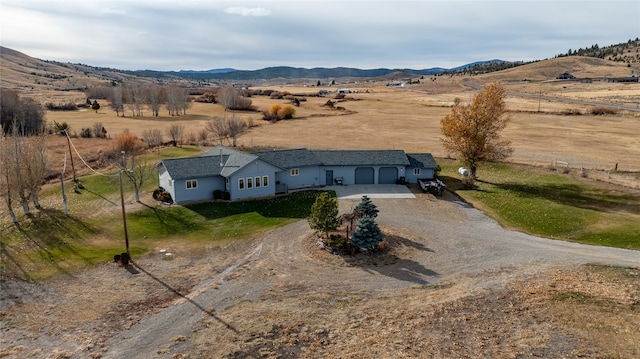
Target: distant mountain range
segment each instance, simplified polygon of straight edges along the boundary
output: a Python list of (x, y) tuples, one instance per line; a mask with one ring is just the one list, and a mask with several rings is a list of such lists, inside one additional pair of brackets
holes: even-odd
[(363, 69), (342, 67), (330, 68), (300, 68), (284, 66), (273, 67), (269, 67), (257, 70), (239, 70), (231, 68), (226, 68), (206, 70), (199, 71), (195, 70), (163, 71), (143, 70), (139, 71), (125, 71), (126, 73), (138, 76), (159, 78), (168, 77), (177, 77), (186, 78), (192, 80), (251, 80), (280, 78), (295, 79), (321, 79), (344, 78), (373, 78), (380, 77), (395, 73), (400, 73), (412, 76), (429, 76), (449, 72), (454, 72), (480, 65), (491, 63), (505, 63), (505, 61), (497, 59), (475, 62), (457, 67), (448, 69), (439, 67), (424, 69), (390, 69), (386, 68), (370, 69)]

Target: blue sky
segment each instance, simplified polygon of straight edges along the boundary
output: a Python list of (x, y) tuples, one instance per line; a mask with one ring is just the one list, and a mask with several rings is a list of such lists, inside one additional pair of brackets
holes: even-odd
[(527, 1), (523, 0), (501, 1), (341, 1), (323, 0), (271, 1), (137, 0), (125, 1), (57, 0), (0, 0), (0, 41), (2, 45), (41, 59), (133, 70), (148, 69), (168, 71), (185, 69), (202, 70), (227, 67), (250, 70), (273, 66), (315, 67), (410, 68), (453, 67), (476, 61), (499, 59), (510, 61), (529, 61), (553, 57), (568, 50), (597, 44), (603, 46), (624, 42), (640, 36), (640, 1)]

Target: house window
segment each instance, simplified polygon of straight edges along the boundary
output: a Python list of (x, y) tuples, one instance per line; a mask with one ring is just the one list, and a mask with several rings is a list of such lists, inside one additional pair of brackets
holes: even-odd
[(255, 177), (255, 187), (257, 188), (261, 186), (261, 184), (260, 177)]
[(249, 189), (253, 188), (253, 179), (250, 177), (246, 179), (247, 181), (247, 188)]
[(245, 182), (244, 178), (240, 178), (239, 180), (238, 178), (238, 188), (241, 190), (245, 188)]
[(413, 170), (413, 174), (416, 175), (416, 176), (421, 174), (421, 172), (420, 168), (414, 168)]
[(298, 176), (299, 174), (299, 168), (292, 168), (290, 171), (291, 176)]
[(269, 185), (269, 177), (267, 176), (263, 176), (262, 179), (262, 186), (264, 187), (268, 187)]
[(198, 185), (197, 180), (193, 179), (194, 180), (187, 180), (186, 183), (186, 188), (189, 189), (194, 189), (198, 187)]

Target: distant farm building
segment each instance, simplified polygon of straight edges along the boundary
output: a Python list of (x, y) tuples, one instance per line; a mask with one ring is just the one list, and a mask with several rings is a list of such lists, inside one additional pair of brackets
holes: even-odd
[(556, 77), (556, 79), (566, 80), (569, 79), (575, 79), (575, 77), (571, 74), (569, 72), (565, 72)]

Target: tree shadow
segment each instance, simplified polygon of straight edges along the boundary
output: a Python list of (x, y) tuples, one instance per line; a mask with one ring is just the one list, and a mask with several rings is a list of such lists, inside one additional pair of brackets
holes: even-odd
[[(89, 189), (86, 187), (85, 187), (81, 189), (83, 190), (82, 191), (90, 192), (89, 193), (98, 197), (106, 201), (115, 206), (118, 205), (118, 204), (105, 197), (101, 194), (93, 191)], [(80, 191), (75, 193), (82, 194), (82, 192)]]
[(175, 295), (179, 297), (184, 299), (203, 313), (213, 318), (222, 324), (228, 329), (232, 331), (237, 334), (240, 332), (230, 324), (215, 315), (214, 311), (205, 309), (202, 305), (184, 295), (164, 281), (145, 269), (137, 263), (133, 261), (131, 261), (135, 267), (128, 266), (127, 269), (131, 274), (139, 274), (138, 270), (148, 276), (171, 292)]
[[(174, 211), (179, 211), (184, 209), (178, 207), (174, 209), (172, 208), (165, 209), (159, 206), (154, 206), (154, 207), (141, 203), (144, 206), (148, 208), (148, 210), (138, 211), (128, 214), (131, 221), (140, 220), (145, 221), (148, 227), (157, 224), (165, 234), (174, 234), (186, 231), (192, 231), (200, 229), (202, 226), (191, 220), (185, 216), (177, 215)], [(152, 217), (155, 221), (149, 221)]]
[[(33, 272), (40, 270), (32, 268), (40, 268), (53, 267), (58, 272), (65, 275), (72, 276), (71, 271), (59, 264), (66, 260), (79, 260), (89, 264), (95, 264), (95, 260), (84, 255), (76, 244), (86, 243), (85, 237), (89, 234), (96, 234), (100, 231), (75, 217), (65, 215), (60, 210), (40, 208), (38, 212), (31, 213), (23, 223), (19, 222), (13, 224), (16, 236), (23, 239), (13, 243), (14, 240), (2, 240), (2, 258), (12, 265), (5, 265), (5, 270), (12, 271), (16, 278), (27, 281), (34, 280), (27, 267)], [(25, 265), (27, 260), (31, 265)]]
[(422, 264), (416, 261), (398, 256), (395, 252), (399, 249), (408, 247), (423, 252), (435, 252), (423, 244), (403, 237), (392, 235), (387, 235), (388, 248), (383, 250), (361, 253), (351, 256), (345, 256), (345, 261), (351, 265), (370, 273), (374, 272), (403, 281), (409, 282), (421, 285), (426, 285), (431, 283), (424, 277), (434, 277), (440, 274), (427, 268)]

